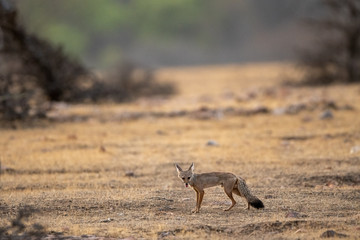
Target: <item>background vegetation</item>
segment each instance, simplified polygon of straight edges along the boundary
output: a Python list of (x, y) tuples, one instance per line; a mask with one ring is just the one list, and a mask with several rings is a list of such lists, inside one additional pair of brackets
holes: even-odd
[(11, 1), (3, 0), (0, 4), (0, 119), (10, 121), (33, 118), (46, 117), (46, 113), (50, 108), (51, 102), (55, 101), (78, 102), (129, 101), (141, 96), (168, 95), (174, 93), (174, 88), (171, 84), (159, 83), (154, 80), (152, 71), (130, 63), (124, 62), (118, 64), (115, 70), (100, 74), (89, 70), (78, 60), (72, 57), (74, 55), (65, 52), (61, 44), (49, 41), (30, 33), (19, 21), (19, 12)]
[(318, 32), (317, 41), (307, 48), (310, 48), (303, 52), (300, 59), (301, 66), (305, 68), (306, 71), (303, 83), (315, 85), (321, 85), (335, 83), (352, 83), (360, 81), (360, 1), (356, 0), (323, 0), (321, 6), (326, 10), (323, 16), (310, 20), (309, 24), (312, 28), (312, 32)]
[(302, 30), (298, 20), (306, 16), (313, 15), (318, 12), (317, 0), (294, 1), (280, 0), (245, 0), (241, 1), (231, 0), (218, 1), (214, 0), (154, 0), (150, 1), (134, 0), (109, 0), (105, 1), (89, 0), (85, 1), (77, 0), (65, 0), (56, 2), (43, 0), (34, 0), (30, 1), (17, 1), (23, 21), (28, 26), (29, 30), (55, 43), (64, 45), (67, 52), (83, 59), (89, 66), (104, 67), (112, 66), (121, 59), (131, 59), (138, 63), (152, 66), (217, 63), (245, 61), (263, 61), (288, 59), (293, 57), (293, 46), (306, 42), (309, 35)]

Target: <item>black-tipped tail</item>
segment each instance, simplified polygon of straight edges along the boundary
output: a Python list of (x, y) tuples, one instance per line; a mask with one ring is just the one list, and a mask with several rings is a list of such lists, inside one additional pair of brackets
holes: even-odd
[(264, 207), (264, 205), (262, 201), (258, 199), (256, 199), (248, 203), (251, 205), (251, 206), (257, 209), (265, 208)]

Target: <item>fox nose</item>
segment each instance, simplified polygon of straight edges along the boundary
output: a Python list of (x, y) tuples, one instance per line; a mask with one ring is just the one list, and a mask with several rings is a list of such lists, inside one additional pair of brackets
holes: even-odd
[(188, 187), (188, 183), (185, 183), (185, 186)]

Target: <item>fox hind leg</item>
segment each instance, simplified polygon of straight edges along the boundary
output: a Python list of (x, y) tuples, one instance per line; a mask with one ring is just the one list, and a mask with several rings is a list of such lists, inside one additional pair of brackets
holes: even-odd
[(236, 202), (233, 197), (232, 194), (232, 192), (229, 192), (225, 191), (225, 192), (230, 199), (231, 199), (232, 203), (232, 205), (227, 209), (224, 210), (227, 211), (228, 211), (233, 208), (236, 203)]
[[(227, 209), (224, 211), (228, 211), (233, 208), (236, 203), (235, 199), (234, 199), (232, 194), (234, 189), (234, 184), (230, 184), (232, 185), (224, 185), (224, 190), (226, 194), (230, 199), (232, 201), (232, 205)], [(236, 192), (235, 194), (237, 194)]]
[[(237, 195), (241, 197), (245, 197), (242, 195), (241, 195), (240, 191), (236, 188), (234, 188), (232, 192), (232, 193)], [(250, 203), (244, 198), (246, 200), (247, 206), (248, 211), (250, 208)]]
[(234, 188), (232, 191), (233, 194), (237, 194), (235, 195), (241, 196), (241, 194), (237, 188)]

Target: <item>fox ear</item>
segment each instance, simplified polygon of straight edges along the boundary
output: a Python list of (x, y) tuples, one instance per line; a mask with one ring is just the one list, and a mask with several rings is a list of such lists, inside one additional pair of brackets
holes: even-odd
[(189, 170), (194, 171), (194, 163), (192, 163), (189, 168)]
[(178, 173), (183, 171), (179, 165), (177, 164), (175, 164), (176, 169)]

